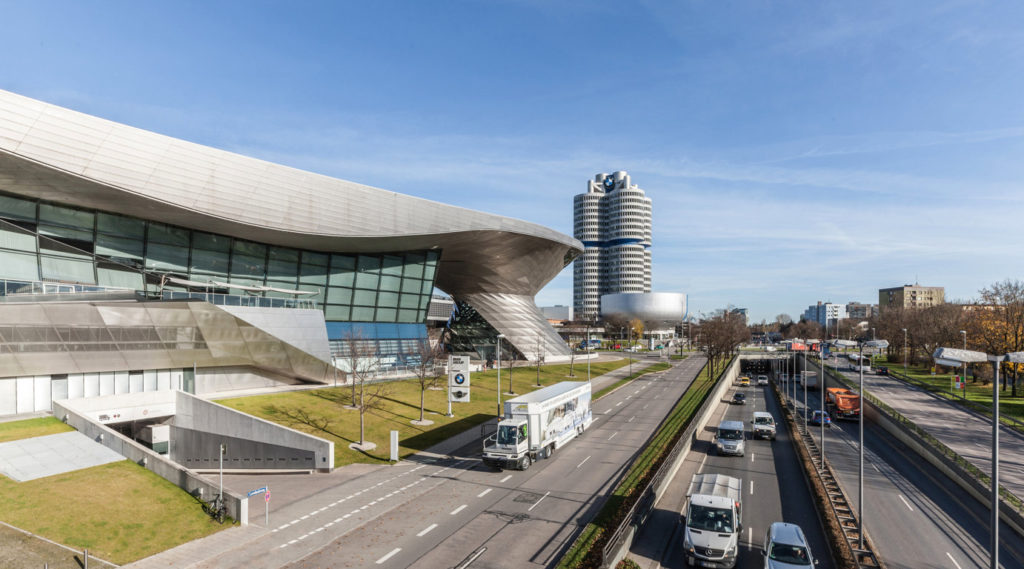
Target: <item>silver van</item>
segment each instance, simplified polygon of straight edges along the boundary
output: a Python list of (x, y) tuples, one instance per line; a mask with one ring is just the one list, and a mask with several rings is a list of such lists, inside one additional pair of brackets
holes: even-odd
[(718, 454), (729, 455), (743, 456), (745, 449), (745, 434), (743, 421), (725, 420), (719, 424), (715, 440), (715, 446)]

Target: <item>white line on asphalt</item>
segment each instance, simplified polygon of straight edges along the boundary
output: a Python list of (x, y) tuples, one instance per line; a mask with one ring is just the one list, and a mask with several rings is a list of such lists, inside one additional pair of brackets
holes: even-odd
[(876, 465), (872, 464), (872, 466), (876, 471), (880, 473), (881, 472), (879, 468)]
[(370, 507), (368, 506), (370, 505), (365, 505), (361, 507), (360, 510), (364, 510)]
[(346, 513), (343, 517), (342, 515), (342, 519), (345, 519), (351, 516), (353, 514), (351, 513), (347, 514)]
[(300, 518), (301, 520), (305, 520), (305, 519), (309, 518), (309, 515), (305, 515)]
[(648, 408), (649, 404), (645, 404), (642, 408), (642, 410), (644, 410)]
[(321, 512), (327, 509), (326, 505), (325, 507), (320, 508), (317, 512)]
[(750, 482), (750, 494), (753, 495), (754, 491), (754, 482), (752, 479)]
[(334, 520), (334, 523), (339, 523), (345, 518), (343, 517), (339, 517)]
[(588, 456), (584, 459), (578, 464), (576, 468), (580, 468), (584, 463), (588, 461), (591, 456)]
[(955, 565), (956, 569), (961, 569), (961, 567), (952, 556), (948, 551), (946, 554), (954, 565)]
[(455, 515), (457, 514), (467, 507), (467, 505), (461, 505), (450, 513), (450, 515)]
[(609, 441), (613, 439), (618, 433), (617, 431), (611, 435), (608, 439)]
[(748, 527), (748, 544), (753, 545), (752, 536), (752, 527)]
[(396, 548), (376, 561), (376, 564), (382, 564), (390, 558), (396, 554), (401, 551), (401, 548)]
[(639, 388), (638, 390), (635, 391), (634, 394), (639, 394), (640, 392)]
[(503, 483), (510, 479), (513, 476), (511, 475), (507, 475), (499, 481), (499, 483)]
[(355, 514), (360, 512), (360, 509), (355, 509), (350, 512), (351, 514)]
[(540, 502), (550, 494), (550, 491), (548, 491), (535, 503), (528, 509), (528, 511), (532, 511)]
[(335, 522), (329, 522), (324, 526), (325, 528), (333, 526)]
[(900, 494), (899, 497), (910, 510), (913, 511), (913, 509), (907, 500)]
[(439, 525), (435, 523), (429, 526), (417, 534), (416, 533), (417, 537), (422, 537), (434, 529)]
[[(755, 457), (755, 454), (753, 453), (751, 453), (751, 462), (753, 462)], [(752, 481), (751, 482), (752, 484)]]
[(635, 418), (635, 416), (633, 416), (626, 422), (632, 422)]
[(282, 528), (288, 526), (286, 525), (294, 524), (298, 523), (300, 520), (298, 519), (295, 519), (288, 523), (290, 524), (285, 524), (285, 526), (281, 526)]
[(491, 492), (492, 490), (493, 489), (490, 488), (486, 489), (476, 496), (479, 498), (480, 498), (484, 497), (487, 494)]
[(620, 402), (616, 404), (616, 407), (622, 405), (623, 402), (620, 401)]
[(609, 410), (605, 410), (602, 414), (607, 414), (609, 413), (611, 409), (607, 409)]

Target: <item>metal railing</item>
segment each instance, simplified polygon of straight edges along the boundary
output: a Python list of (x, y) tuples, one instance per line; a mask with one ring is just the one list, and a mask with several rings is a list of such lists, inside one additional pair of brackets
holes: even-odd
[(214, 293), (207, 293), (163, 290), (161, 297), (164, 300), (202, 300), (215, 305), (274, 308), (301, 309), (317, 309), (316, 301), (308, 299), (292, 299), (246, 295), (237, 295)]

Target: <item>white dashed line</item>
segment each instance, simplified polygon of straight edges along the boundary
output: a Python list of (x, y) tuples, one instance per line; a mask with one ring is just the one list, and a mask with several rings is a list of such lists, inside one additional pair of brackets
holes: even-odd
[(609, 441), (613, 439), (618, 433), (617, 431), (611, 435), (608, 439)]
[(607, 414), (612, 410), (610, 409), (603, 411), (602, 415), (603, 414)]
[(635, 418), (635, 416), (633, 416), (626, 422), (632, 422)]
[(909, 502), (900, 494), (899, 497), (908, 508), (910, 511), (914, 511)]
[(649, 404), (645, 404), (642, 408), (642, 410), (646, 410), (648, 408)]
[(417, 537), (422, 537), (434, 529), (439, 525), (435, 523), (429, 526), (418, 533), (417, 532)]
[(499, 481), (499, 483), (503, 483), (510, 479), (513, 476), (511, 475), (507, 475)]
[(588, 461), (591, 456), (587, 456), (582, 462), (578, 464), (576, 468), (580, 468), (584, 463)]
[(952, 556), (948, 551), (946, 554), (954, 565), (956, 569), (961, 569), (961, 567)]
[(480, 498), (484, 497), (487, 494), (491, 492), (492, 490), (493, 489), (490, 488), (486, 489), (476, 496), (479, 498)]
[(751, 458), (751, 462), (753, 462), (755, 458), (755, 454), (753, 453), (751, 453), (750, 458)]
[(548, 491), (535, 503), (529, 508), (528, 507), (528, 511), (532, 511), (536, 506), (540, 504), (540, 502), (550, 494), (550, 491)]
[(450, 513), (450, 515), (455, 515), (457, 514), (467, 507), (467, 505), (461, 505)]
[(623, 401), (622, 403), (621, 401), (615, 405), (617, 407), (621, 405), (622, 405)]
[(750, 482), (750, 494), (753, 495), (754, 493), (754, 482), (752, 479)]
[(402, 550), (400, 548), (396, 548), (376, 561), (376, 564), (382, 564)]
[(306, 515), (299, 518), (302, 520), (304, 520), (310, 517), (310, 515)]

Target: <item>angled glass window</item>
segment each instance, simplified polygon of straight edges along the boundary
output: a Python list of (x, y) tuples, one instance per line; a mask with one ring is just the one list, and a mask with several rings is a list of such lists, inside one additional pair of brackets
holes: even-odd
[(408, 253), (406, 256), (406, 265), (404, 275), (406, 277), (419, 278), (423, 278), (423, 274), (425, 261), (425, 254), (419, 253)]
[(155, 270), (170, 271), (185, 275), (188, 273), (188, 259), (189, 251), (187, 247), (178, 246), (155, 243), (150, 243), (147, 250), (146, 268)]
[(191, 273), (197, 275), (201, 275), (226, 278), (228, 274), (229, 260), (229, 253), (226, 251), (217, 251), (197, 249), (193, 249), (191, 259)]
[(389, 276), (385, 275), (380, 277), (379, 290), (384, 291), (390, 291), (395, 292), (400, 291), (401, 285), (401, 277)]
[(356, 276), (355, 287), (362, 289), (371, 289), (375, 290), (378, 288), (380, 277), (376, 274), (359, 272)]
[(35, 281), (40, 280), (38, 257), (33, 253), (24, 253), (0, 250), (0, 269), (4, 278), (17, 279), (23, 279)]
[(379, 274), (381, 263), (380, 257), (363, 255), (360, 255), (358, 259), (358, 270), (360, 273)]
[(301, 273), (299, 279), (302, 284), (310, 284), (324, 286), (328, 284), (327, 274), (328, 270), (326, 266), (320, 266), (303, 264), (301, 267)]
[(422, 322), (423, 318), (420, 317), (420, 313), (418, 310), (400, 309), (399, 312), (397, 321), (403, 323), (413, 323)]
[(116, 259), (141, 261), (143, 257), (143, 250), (144, 246), (141, 240), (132, 238), (98, 234), (96, 238), (95, 253), (98, 255)]
[(187, 247), (189, 244), (189, 231), (185, 229), (180, 228), (160, 223), (150, 222), (148, 229), (148, 242), (183, 246)]
[(21, 220), (35, 222), (37, 221), (36, 213), (37, 205), (35, 201), (32, 201), (5, 195), (0, 195), (0, 218)]
[(417, 279), (413, 279), (405, 278), (402, 283), (402, 291), (400, 292), (406, 293), (421, 294), (422, 284), (424, 282)]
[(351, 307), (347, 305), (325, 305), (325, 320), (332, 321), (347, 321), (350, 319), (351, 311)]
[(403, 267), (404, 263), (401, 257), (389, 255), (383, 255), (381, 262), (381, 274), (384, 275), (402, 276)]
[(351, 320), (359, 322), (370, 322), (374, 321), (374, 317), (375, 309), (372, 307), (360, 307), (353, 307), (352, 311)]
[(374, 306), (376, 303), (376, 290), (356, 290), (353, 299), (353, 304), (365, 306)]
[(120, 237), (129, 237), (141, 240), (145, 237), (145, 221), (138, 219), (99, 212), (97, 215), (97, 232)]
[(396, 308), (399, 304), (399, 294), (392, 292), (382, 292), (384, 291), (378, 293), (377, 298), (377, 307), (389, 307)]
[(237, 255), (241, 255), (265, 259), (267, 254), (267, 246), (265, 245), (253, 242), (236, 239), (233, 244), (233, 252)]
[(355, 257), (344, 255), (331, 255), (330, 286), (342, 286), (351, 287), (354, 285)]
[(377, 308), (376, 314), (375, 321), (380, 322), (395, 322), (397, 318), (397, 309), (391, 308)]
[(352, 289), (332, 287), (327, 289), (327, 302), (331, 304), (345, 304), (347, 305), (352, 303)]
[(34, 252), (36, 251), (36, 236), (30, 232), (14, 225), (0, 224), (0, 248)]
[(236, 252), (231, 259), (231, 275), (243, 277), (254, 278), (262, 281), (265, 275), (265, 257), (261, 256), (250, 256), (242, 254)]
[(227, 253), (231, 248), (231, 238), (226, 236), (219, 235), (200, 232), (194, 232), (193, 237), (193, 248), (211, 251), (215, 251)]
[(39, 210), (39, 222), (55, 225), (78, 228), (87, 230), (91, 233), (94, 228), (95, 222), (95, 214), (90, 211), (81, 210), (44, 203), (40, 203)]
[(138, 272), (124, 271), (97, 267), (97, 284), (103, 286), (141, 290), (145, 288), (142, 274)]
[(301, 260), (304, 265), (308, 265), (327, 266), (329, 258), (328, 254), (307, 251), (303, 251)]
[(399, 306), (402, 308), (414, 309), (418, 309), (420, 304), (420, 295), (416, 294), (402, 294)]
[(268, 273), (267, 275), (268, 279), (275, 278), (289, 278), (293, 280), (297, 277), (299, 266), (299, 253), (297, 250), (274, 247), (271, 247), (269, 253)]
[(63, 281), (96, 284), (96, 279), (92, 260), (80, 260), (44, 255), (40, 255), (40, 268), (42, 278)]

